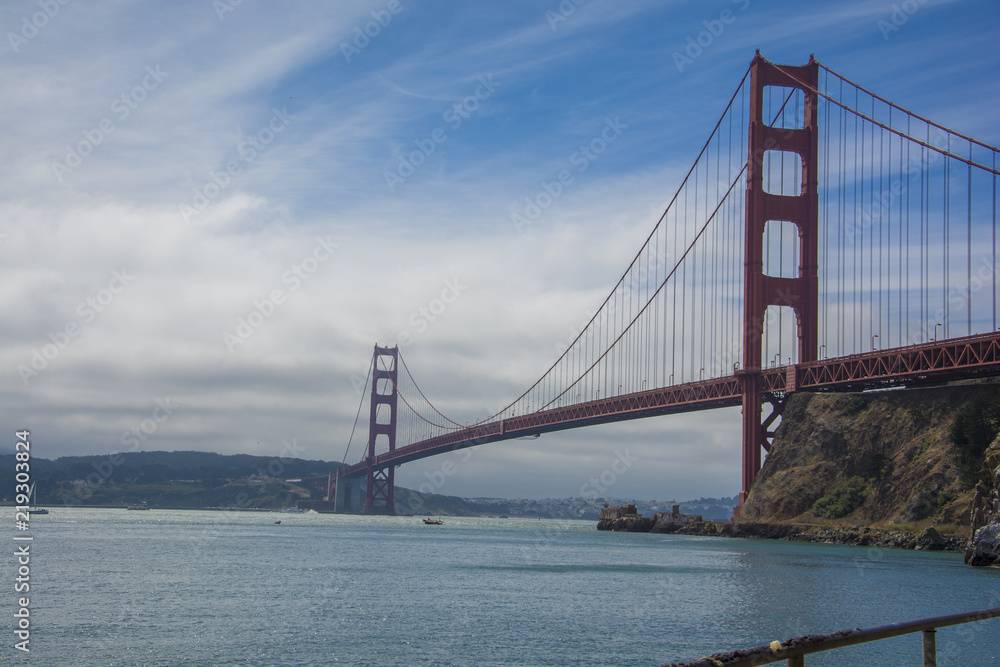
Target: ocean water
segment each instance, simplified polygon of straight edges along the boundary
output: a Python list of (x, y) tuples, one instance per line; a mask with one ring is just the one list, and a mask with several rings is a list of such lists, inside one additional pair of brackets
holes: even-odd
[[(51, 515), (32, 517), (30, 655), (13, 649), (15, 558), (3, 557), (5, 634), (0, 663), (19, 665), (656, 665), (803, 635), (1000, 606), (1000, 571), (966, 568), (960, 555), (768, 541), (597, 532), (593, 522), (446, 518), (442, 526), (425, 526), (420, 518), (231, 512), (54, 508)], [(1000, 665), (1000, 618), (938, 631), (939, 665)], [(806, 665), (920, 665), (920, 638), (918, 634), (807, 657)], [(11, 532), (7, 554), (15, 550)]]

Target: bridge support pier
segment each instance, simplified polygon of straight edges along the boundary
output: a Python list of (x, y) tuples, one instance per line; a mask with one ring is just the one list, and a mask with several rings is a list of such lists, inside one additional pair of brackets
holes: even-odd
[(377, 448), (385, 444), (390, 452), (396, 449), (397, 402), (398, 396), (398, 347), (380, 347), (376, 345), (374, 351), (367, 460), (368, 464), (365, 498), (363, 513), (368, 514), (394, 514), (394, 466), (378, 468), (374, 465)]
[(332, 490), (332, 496), (331, 500), (335, 500), (335, 509), (336, 513), (361, 513), (364, 503), (364, 490), (361, 477), (337, 477)]
[[(817, 100), (818, 64), (813, 59), (805, 66), (777, 66), (764, 59), (758, 52), (751, 66), (751, 87), (745, 227), (743, 383), (743, 444), (741, 509), (761, 466), (761, 450), (767, 443), (770, 425), (781, 414), (778, 399), (764, 393), (761, 374), (767, 306), (791, 307), (796, 315), (798, 344), (796, 364), (815, 360), (818, 352), (818, 149)], [(798, 277), (777, 277), (764, 274), (763, 254), (765, 229), (768, 222), (788, 222), (796, 226), (800, 238)], [(766, 191), (764, 186), (765, 156), (770, 150), (797, 153), (802, 162), (801, 189), (799, 195), (790, 196)], [(769, 86), (800, 90), (804, 96), (804, 113), (799, 127), (775, 127), (771, 118), (764, 119), (764, 89)], [(776, 408), (766, 419), (761, 415), (765, 398)]]

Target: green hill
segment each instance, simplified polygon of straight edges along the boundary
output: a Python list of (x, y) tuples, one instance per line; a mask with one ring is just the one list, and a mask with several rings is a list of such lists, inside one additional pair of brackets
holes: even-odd
[[(31, 477), (37, 488), (37, 504), (43, 506), (123, 506), (144, 501), (156, 507), (243, 507), (280, 508), (292, 505), (300, 498), (311, 497), (308, 489), (280, 480), (328, 475), (339, 463), (291, 458), (244, 455), (223, 455), (197, 451), (167, 452), (153, 451), (94, 456), (69, 456), (52, 460), (31, 458)], [(0, 457), (6, 469), (13, 470), (14, 458), (13, 454)], [(13, 487), (6, 487), (3, 500), (13, 501)]]

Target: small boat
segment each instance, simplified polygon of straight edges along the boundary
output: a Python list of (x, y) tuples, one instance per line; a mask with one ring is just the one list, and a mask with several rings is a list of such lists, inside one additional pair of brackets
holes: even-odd
[(30, 497), (28, 514), (44, 515), (49, 514), (49, 510), (44, 508), (36, 507), (36, 500), (35, 485), (32, 483), (30, 490)]
[(429, 525), (442, 525), (444, 520), (438, 519), (433, 519), (429, 517), (423, 519), (424, 524)]
[(126, 510), (151, 510), (147, 503), (144, 501), (138, 504), (134, 504), (127, 506)]

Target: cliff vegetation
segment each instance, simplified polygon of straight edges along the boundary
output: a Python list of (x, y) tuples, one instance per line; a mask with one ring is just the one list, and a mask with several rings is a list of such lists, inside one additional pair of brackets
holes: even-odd
[(981, 382), (929, 388), (847, 394), (795, 394), (790, 397), (770, 451), (738, 520), (747, 523), (790, 523), (832, 526), (862, 526), (909, 529), (913, 533), (934, 526), (940, 533), (968, 536), (977, 482), (981, 481), (986, 451), (1000, 430), (1000, 384)]

